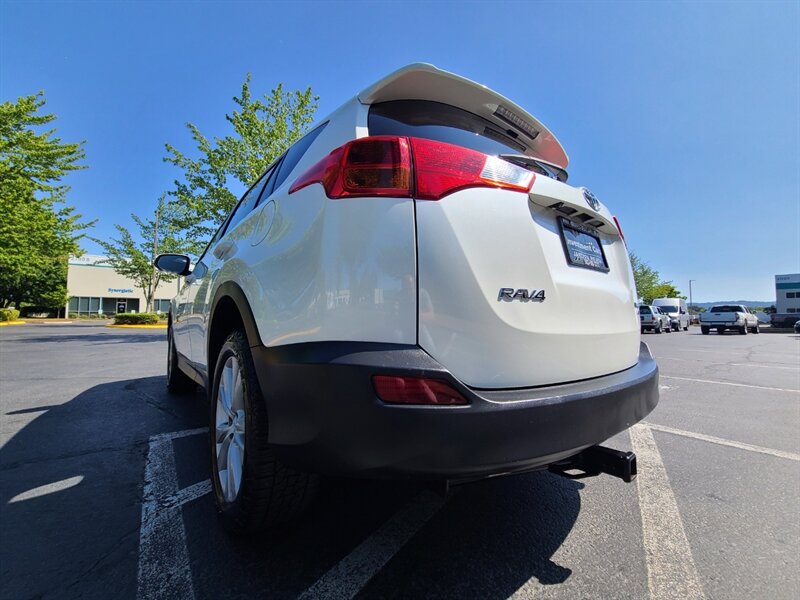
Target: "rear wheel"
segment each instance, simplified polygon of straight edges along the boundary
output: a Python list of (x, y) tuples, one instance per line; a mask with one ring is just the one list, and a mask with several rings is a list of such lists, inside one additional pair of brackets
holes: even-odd
[(740, 335), (747, 335), (748, 333), (748, 327), (745, 322), (745, 325), (739, 328), (739, 331)]
[(169, 393), (174, 394), (186, 394), (194, 389), (195, 383), (184, 373), (179, 369), (178, 362), (177, 351), (174, 344), (172, 327), (168, 328), (168, 346), (167, 369), (167, 388)]
[(710, 328), (705, 326), (701, 326), (701, 333), (704, 335), (708, 335), (710, 330)]
[(760, 327), (758, 323), (752, 328), (752, 333), (757, 334), (761, 333), (760, 332)]
[(268, 427), (266, 405), (256, 375), (251, 352), (244, 332), (237, 330), (229, 335), (217, 358), (210, 403), (210, 444), (212, 468), (212, 481), (216, 503), (224, 525), (231, 532), (241, 534), (252, 532), (287, 521), (301, 513), (311, 501), (317, 486), (317, 478), (309, 474), (293, 470), (279, 462), (268, 442)]
[(655, 333), (660, 334), (662, 333), (662, 326), (660, 322), (655, 326), (654, 332), (655, 330)]

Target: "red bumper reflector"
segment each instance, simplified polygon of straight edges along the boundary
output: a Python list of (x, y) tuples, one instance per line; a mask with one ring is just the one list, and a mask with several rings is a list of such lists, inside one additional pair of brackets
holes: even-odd
[(464, 405), (468, 404), (467, 400), (447, 382), (442, 380), (412, 377), (390, 376), (375, 375), (372, 379), (374, 387), (379, 398), (384, 402), (394, 404), (441, 405)]

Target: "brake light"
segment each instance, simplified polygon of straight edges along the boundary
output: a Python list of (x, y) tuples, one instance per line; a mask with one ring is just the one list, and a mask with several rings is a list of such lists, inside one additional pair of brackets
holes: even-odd
[(619, 233), (620, 237), (625, 244), (626, 246), (625, 238), (620, 224), (616, 216), (612, 216), (613, 220)]
[(425, 139), (387, 136), (373, 136), (352, 141), (336, 149), (300, 176), (289, 190), (290, 194), (316, 182), (322, 184), (329, 199), (370, 196), (409, 197), (431, 200), (438, 200), (456, 191), (471, 187), (491, 187), (526, 192), (530, 190), (535, 177), (534, 173), (524, 168), (501, 159), (459, 146)]
[(533, 183), (535, 175), (529, 170), (501, 159), (459, 146), (420, 138), (410, 138), (415, 163), (416, 197), (422, 199), (437, 200), (453, 192), (470, 187), (492, 187), (513, 190), (528, 193)]
[(442, 380), (413, 377), (375, 375), (372, 379), (375, 390), (379, 398), (384, 402), (394, 404), (443, 405), (467, 405), (467, 400), (447, 382)]
[(380, 136), (352, 141), (334, 150), (297, 179), (289, 190), (289, 194), (314, 183), (322, 183), (329, 198), (338, 198), (372, 196), (411, 197), (411, 161), (408, 140), (404, 138)]

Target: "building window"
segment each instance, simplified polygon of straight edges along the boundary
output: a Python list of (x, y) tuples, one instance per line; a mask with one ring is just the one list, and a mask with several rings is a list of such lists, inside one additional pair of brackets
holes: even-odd
[(69, 299), (68, 310), (69, 314), (95, 317), (99, 315), (113, 315), (119, 312), (138, 312), (139, 308), (139, 299), (133, 298), (112, 298), (90, 297), (72, 297)]
[(102, 314), (101, 307), (102, 299), (98, 297), (73, 297), (69, 299), (68, 312), (70, 313), (82, 315), (95, 315)]
[(786, 294), (786, 298), (788, 299), (795, 298), (797, 297), (797, 293), (793, 292), (787, 292)]
[(153, 305), (154, 303), (154, 311), (157, 313), (168, 313), (170, 309), (170, 300), (166, 299), (155, 299)]
[(794, 308), (787, 308), (787, 312), (790, 313), (795, 313), (798, 311)]

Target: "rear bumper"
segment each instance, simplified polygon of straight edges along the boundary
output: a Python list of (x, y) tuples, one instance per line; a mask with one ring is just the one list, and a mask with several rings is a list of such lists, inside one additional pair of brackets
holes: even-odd
[[(646, 345), (641, 343), (639, 362), (625, 371), (589, 380), (562, 385), (510, 390), (479, 390), (466, 387), (419, 347), (383, 344), (327, 342), (252, 349), (259, 380), (268, 406), (270, 440), (280, 459), (297, 468), (327, 474), (371, 477), (468, 478), (541, 468), (601, 442), (637, 423), (655, 408), (658, 401), (658, 369)], [(375, 374), (418, 376), (445, 379), (469, 400), (469, 406), (401, 406), (384, 404), (376, 397), (370, 378)]]

